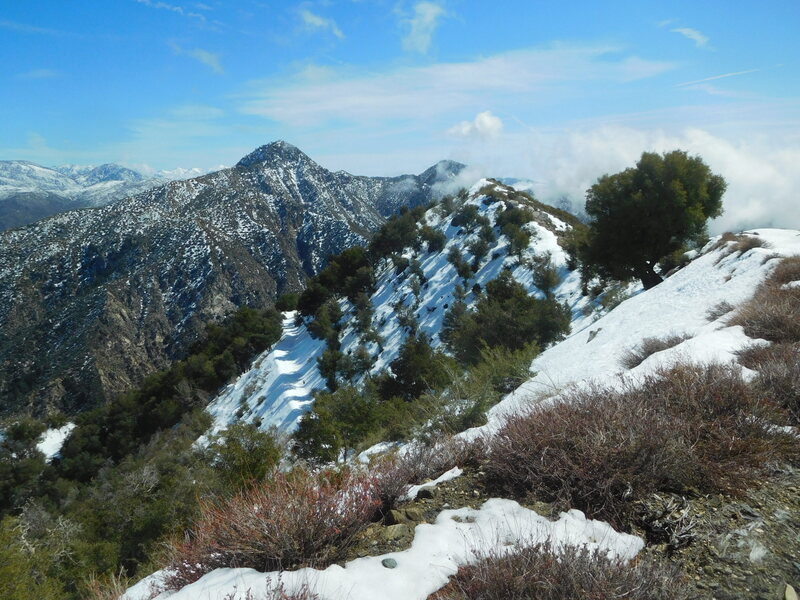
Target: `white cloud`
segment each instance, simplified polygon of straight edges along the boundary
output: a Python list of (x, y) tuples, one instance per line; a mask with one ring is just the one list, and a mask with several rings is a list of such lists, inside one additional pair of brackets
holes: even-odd
[[(773, 136), (723, 136), (698, 128), (685, 128), (681, 130), (643, 129), (628, 127), (612, 126), (553, 134), (537, 132), (521, 135), (512, 140), (504, 139), (505, 157), (522, 156), (527, 167), (517, 161), (514, 176), (530, 177), (536, 181), (535, 193), (543, 200), (553, 202), (565, 195), (571, 199), (575, 208), (583, 206), (585, 191), (603, 174), (617, 172), (634, 165), (644, 151), (664, 152), (679, 149), (701, 156), (714, 172), (723, 176), (729, 184), (723, 200), (724, 214), (710, 224), (711, 233), (769, 226), (800, 228), (797, 193), (800, 188), (800, 172), (796, 169), (800, 156), (800, 140), (795, 138), (777, 139)], [(496, 156), (492, 171), (498, 169)]]
[(216, 74), (224, 74), (224, 70), (221, 63), (219, 55), (214, 53), (200, 48), (196, 48), (191, 50), (186, 51), (186, 54), (204, 64), (213, 70)]
[(697, 80), (690, 81), (677, 84), (676, 87), (690, 86), (701, 83), (720, 79), (743, 75), (758, 72), (762, 69), (751, 69), (742, 71), (726, 73)]
[(329, 30), (333, 35), (339, 39), (344, 39), (345, 36), (341, 30), (333, 19), (324, 17), (316, 14), (306, 9), (301, 9), (300, 15), (306, 27), (313, 30)]
[(696, 29), (685, 27), (680, 27), (671, 29), (672, 32), (678, 33), (691, 40), (694, 41), (697, 47), (706, 47), (709, 41), (709, 38)]
[(448, 129), (447, 133), (455, 137), (468, 138), (475, 138), (483, 140), (498, 138), (502, 132), (503, 124), (502, 120), (494, 115), (489, 111), (480, 112), (473, 121), (463, 121)]
[(198, 61), (207, 66), (216, 73), (221, 75), (225, 72), (221, 62), (220, 56), (217, 54), (201, 48), (185, 49), (179, 45), (171, 41), (170, 46), (175, 54), (188, 56)]
[(260, 115), (286, 124), (312, 126), (331, 120), (363, 123), (369, 120), (412, 119), (416, 122), (422, 119), (454, 112), (477, 111), (499, 97), (509, 102), (531, 105), (547, 86), (558, 86), (563, 89), (566, 82), (582, 86), (598, 81), (622, 83), (654, 76), (673, 68), (672, 63), (644, 60), (630, 56), (620, 58), (618, 47), (553, 45), (549, 47), (509, 52), (462, 63), (440, 63), (422, 67), (400, 68), (384, 73), (351, 76), (345, 72), (327, 81), (310, 81), (300, 77), (289, 83), (284, 80), (261, 82), (258, 88), (240, 103), (240, 110), (247, 114)]
[(48, 28), (44, 28), (7, 20), (0, 20), (0, 28), (15, 31), (20, 33), (35, 34), (59, 36), (64, 35), (70, 35), (65, 32)]
[(404, 50), (426, 54), (430, 47), (434, 33), (439, 23), (440, 18), (445, 14), (445, 10), (441, 5), (431, 2), (418, 2), (414, 7), (414, 16), (407, 21), (410, 28), (409, 33), (402, 39), (402, 45)]
[(152, 8), (169, 11), (183, 16), (201, 21), (205, 21), (205, 16), (199, 13), (194, 12), (178, 5), (175, 5), (160, 1), (152, 0), (135, 0), (135, 2), (139, 3)]

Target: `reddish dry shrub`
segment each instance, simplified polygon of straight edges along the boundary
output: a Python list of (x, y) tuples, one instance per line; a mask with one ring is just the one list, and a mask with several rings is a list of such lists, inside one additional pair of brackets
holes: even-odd
[(736, 491), (752, 483), (774, 461), (797, 457), (797, 440), (771, 425), (785, 422), (786, 414), (760, 398), (732, 367), (718, 365), (700, 366), (679, 365), (646, 378), (640, 385), (629, 385), (621, 391), (601, 388), (570, 392), (554, 405), (534, 409), (528, 414), (511, 419), (491, 442), (486, 470), (488, 481), (502, 490), (524, 496), (529, 493), (579, 509), (624, 527), (627, 523), (634, 500), (640, 500), (657, 491), (678, 493)]
[(782, 406), (790, 413), (795, 424), (800, 424), (800, 343), (790, 344), (780, 344), (751, 346), (739, 352), (739, 357), (742, 364), (749, 368), (757, 371), (757, 375), (751, 383), (757, 391), (770, 400)]
[(731, 312), (735, 309), (735, 306), (726, 301), (721, 301), (707, 310), (706, 317), (709, 322), (712, 322), (717, 320)]
[(621, 359), (621, 365), (628, 369), (633, 369), (639, 365), (650, 356), (656, 353), (676, 346), (691, 337), (686, 334), (673, 334), (663, 338), (649, 337), (643, 339), (639, 345), (625, 352)]
[(436, 478), (454, 467), (476, 463), (485, 450), (485, 444), (479, 440), (467, 442), (457, 438), (451, 437), (436, 444), (428, 444), (418, 443), (410, 445), (403, 454), (397, 453), (381, 457), (371, 466), (370, 471), (375, 478), (379, 489), (384, 511), (391, 509), (406, 490), (409, 485), (421, 483), (426, 480)]
[(292, 592), (287, 592), (283, 583), (280, 583), (276, 588), (263, 595), (256, 594), (249, 588), (245, 593), (243, 597), (236, 592), (226, 595), (223, 600), (319, 600), (319, 595), (311, 591), (308, 585), (303, 585), (299, 590)]
[(748, 336), (754, 338), (761, 338), (780, 343), (800, 342), (800, 287), (783, 287), (788, 283), (800, 280), (800, 257), (790, 257), (782, 260), (768, 278), (761, 284), (752, 298), (741, 306), (728, 322), (729, 325), (741, 325)]
[(277, 473), (273, 479), (257, 485), (231, 498), (216, 502), (206, 501), (201, 504), (201, 515), (187, 539), (173, 545), (174, 556), (170, 569), (173, 574), (167, 582), (168, 589), (178, 589), (200, 578), (204, 574), (219, 567), (248, 567), (263, 571), (279, 570), (307, 565), (325, 566), (342, 558), (354, 543), (356, 535), (368, 525), (380, 504), (376, 480), (365, 474), (345, 470), (314, 473), (299, 469), (287, 473)]
[(594, 600), (626, 599), (631, 600), (682, 600), (688, 597), (688, 587), (676, 569), (647, 560), (641, 560), (631, 563), (609, 558), (604, 554), (590, 551), (583, 547), (566, 547), (556, 551), (550, 545), (538, 544), (507, 555), (492, 555), (471, 566), (462, 567), (446, 587), (431, 596), (431, 600), (557, 600), (587, 598)]

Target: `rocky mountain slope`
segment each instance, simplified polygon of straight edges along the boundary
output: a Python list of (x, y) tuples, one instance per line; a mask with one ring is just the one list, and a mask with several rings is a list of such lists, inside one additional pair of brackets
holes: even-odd
[[(797, 522), (794, 518), (797, 473), (788, 466), (758, 486), (726, 493), (700, 494), (693, 490), (653, 497), (674, 504), (657, 514), (674, 528), (688, 527), (692, 541), (685, 545), (656, 542), (642, 527), (624, 534), (577, 511), (529, 497), (524, 507), (484, 487), (483, 473), (472, 465), (472, 471), (455, 467), (434, 481), (413, 487), (406, 497), (417, 500), (400, 506), (399, 520), (372, 525), (364, 546), (348, 561), (326, 567), (267, 572), (241, 568), (218, 568), (180, 589), (163, 589), (164, 570), (133, 585), (122, 598), (128, 600), (239, 597), (249, 596), (307, 598), (314, 594), (322, 600), (385, 597), (399, 600), (432, 598), (463, 565), (476, 563), (482, 554), (501, 555), (545, 539), (563, 550), (572, 545), (630, 557), (642, 552), (644, 561), (654, 557), (676, 566), (666, 577), (674, 587), (674, 598), (794, 598), (790, 582), (796, 583)], [(533, 234), (523, 262), (509, 255), (510, 240), (501, 235), (474, 271), (473, 280), (483, 286), (506, 269), (535, 296), (543, 293), (534, 280), (536, 257), (548, 256), (559, 277), (550, 292), (572, 308), (572, 335), (542, 352), (531, 364), (532, 377), (489, 411), (487, 424), (460, 433), (461, 440), (491, 440), (508, 420), (569, 401), (577, 390), (623, 390), (678, 365), (719, 363), (749, 379), (760, 376), (741, 365), (744, 348), (771, 346), (734, 318), (788, 256), (795, 266), (778, 288), (789, 293), (799, 285), (796, 263), (800, 250), (800, 232), (766, 229), (715, 240), (688, 255), (691, 262), (648, 291), (635, 284), (624, 291), (619, 304), (608, 311), (581, 294), (577, 274), (569, 270), (559, 239), (570, 227), (552, 214), (541, 213), (524, 227)], [(409, 309), (434, 346), (441, 344), (442, 316), (461, 277), (446, 256), (456, 247), (469, 259), (468, 249), (476, 234), (452, 225), (452, 216), (433, 208), (421, 222), (445, 234), (445, 247), (434, 252), (407, 247), (402, 256), (410, 261), (407, 270), (398, 270), (387, 260), (373, 294), (374, 322), (385, 344), (371, 346), (375, 373), (390, 363), (408, 332), (398, 317)], [(209, 407), (218, 430), (240, 419), (289, 432), (313, 401), (310, 391), (325, 386), (316, 364), (325, 343), (310, 337), (306, 325), (287, 313), (283, 340), (255, 360), (251, 369), (225, 390)], [(480, 182), (465, 201), (489, 219), (517, 194), (506, 187)], [(342, 300), (341, 350), (346, 353), (360, 345), (349, 303)], [(398, 445), (384, 443), (359, 456), (363, 463)], [(399, 448), (399, 454), (414, 453), (413, 444)], [(634, 429), (634, 423), (624, 422), (618, 425)], [(796, 436), (796, 427), (783, 429)], [(418, 260), (416, 274), (409, 265)], [(630, 353), (641, 355), (632, 363)]]
[(317, 272), (329, 255), (360, 242), (399, 206), (426, 203), (436, 194), (436, 184), (448, 181), (462, 166), (444, 162), (417, 176), (373, 178), (326, 170), (289, 143), (277, 142), (258, 148), (232, 168), (184, 181), (175, 181), (101, 208), (72, 211), (0, 235), (0, 403), (7, 412), (28, 404), (39, 412), (52, 405), (70, 411), (126, 389), (183, 352), (198, 335), (202, 323), (223, 317), (239, 305), (269, 305), (282, 291), (298, 289), (306, 277)]
[[(568, 257), (561, 244), (571, 225), (555, 215), (553, 210), (517, 193), (513, 188), (484, 179), (474, 185), (457, 210), (473, 206), (476, 215), (487, 218), (498, 234), (479, 261), (466, 287), (480, 290), (506, 269), (533, 295), (545, 297), (535, 273), (544, 266), (554, 269), (557, 279), (550, 291), (555, 299), (568, 305), (574, 331), (584, 329), (601, 306), (580, 293), (580, 273), (567, 267)], [(454, 216), (437, 207), (427, 212), (421, 223), (442, 233), (446, 242), (437, 251), (407, 247), (401, 256), (411, 264), (418, 260), (420, 277), (410, 267), (398, 274), (392, 260), (386, 260), (380, 268), (376, 289), (371, 298), (374, 312), (373, 326), (382, 343), (371, 342), (366, 345), (374, 362), (370, 373), (377, 374), (388, 367), (410, 333), (403, 315), (403, 309), (410, 309), (421, 333), (429, 337), (433, 348), (442, 347), (441, 331), (446, 312), (456, 301), (456, 287), (465, 284), (449, 256), (457, 250), (468, 263), (476, 259), (470, 247), (479, 239), (479, 231), (452, 224)], [(210, 403), (208, 410), (214, 417), (213, 433), (240, 419), (260, 423), (261, 428), (292, 432), (299, 419), (312, 404), (314, 390), (325, 389), (325, 380), (319, 372), (317, 360), (326, 349), (325, 342), (312, 337), (305, 325), (295, 323), (295, 313), (287, 313), (283, 337), (273, 348), (256, 359), (251, 370), (243, 374)], [(529, 206), (535, 219), (524, 226), (531, 236), (527, 248), (518, 255), (512, 253), (510, 240), (496, 225), (498, 214), (505, 208)], [(356, 325), (356, 309), (350, 302), (342, 301), (344, 326), (340, 335), (342, 352), (352, 356), (363, 342)], [(479, 296), (473, 291), (464, 299), (468, 307), (473, 306)]]
[(101, 206), (165, 183), (167, 178), (157, 176), (150, 178), (130, 169), (111, 163), (98, 166), (65, 166), (52, 169), (26, 161), (0, 161), (0, 230), (22, 226), (58, 213), (79, 208)]

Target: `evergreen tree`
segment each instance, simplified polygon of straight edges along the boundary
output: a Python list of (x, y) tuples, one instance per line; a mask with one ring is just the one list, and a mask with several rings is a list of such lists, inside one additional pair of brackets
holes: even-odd
[(604, 175), (587, 192), (586, 211), (590, 218), (590, 232), (580, 251), (582, 261), (586, 267), (604, 276), (620, 279), (639, 277), (646, 289), (658, 284), (662, 279), (653, 269), (660, 259), (683, 246), (687, 241), (705, 233), (707, 219), (719, 216), (722, 212), (721, 198), (726, 188), (726, 182), (721, 176), (713, 174), (700, 157), (690, 157), (686, 152), (677, 150), (665, 154), (643, 153), (635, 168), (630, 168), (613, 175)]

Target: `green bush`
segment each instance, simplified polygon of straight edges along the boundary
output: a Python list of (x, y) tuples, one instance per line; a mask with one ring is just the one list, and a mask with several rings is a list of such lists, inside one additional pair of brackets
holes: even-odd
[(275, 308), (280, 311), (293, 311), (297, 309), (300, 294), (293, 292), (286, 292), (278, 298), (275, 304)]
[(233, 424), (212, 439), (206, 451), (210, 462), (220, 475), (226, 489), (239, 490), (263, 480), (276, 468), (281, 458), (281, 450), (273, 436), (248, 423), (238, 422)]
[(268, 348), (279, 339), (282, 331), (282, 318), (279, 312), (242, 308), (222, 325), (208, 325), (206, 339), (194, 345), (190, 356), (176, 363), (170, 368), (147, 378), (140, 389), (125, 394), (108, 404), (80, 415), (76, 420), (76, 427), (65, 442), (60, 452), (61, 458), (53, 463), (58, 476), (80, 481), (89, 481), (107, 461), (117, 462), (134, 451), (158, 431), (172, 427), (194, 408), (201, 405), (234, 375), (245, 369), (253, 357)]
[(471, 313), (462, 303), (455, 303), (447, 314), (443, 323), (442, 338), (448, 348), (462, 364), (475, 364), (480, 361), (482, 349), (500, 347), (517, 350), (534, 343), (544, 347), (561, 338), (569, 331), (570, 313), (566, 307), (552, 299), (538, 299), (528, 295), (524, 287), (513, 279), (508, 270), (486, 285), (486, 296), (480, 299)]

